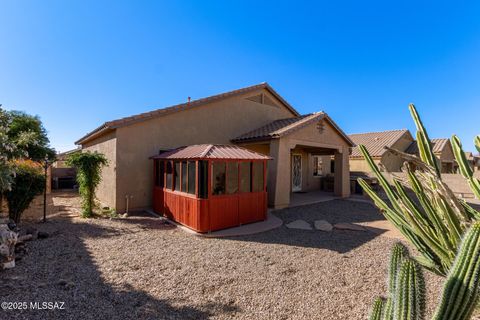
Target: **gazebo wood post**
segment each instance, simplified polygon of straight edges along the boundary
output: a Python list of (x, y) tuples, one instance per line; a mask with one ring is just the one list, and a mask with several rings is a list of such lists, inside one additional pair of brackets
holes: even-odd
[[(212, 172), (209, 171), (213, 170), (212, 168), (212, 161), (208, 159), (207, 164), (207, 197), (209, 200), (207, 206), (208, 204), (208, 211), (210, 211), (210, 200), (212, 196), (211, 183)], [(211, 231), (211, 216), (209, 212), (208, 219), (208, 233), (212, 232)]]
[[(264, 183), (263, 190), (264, 194), (266, 195), (267, 187), (267, 161), (265, 160), (263, 160), (263, 178), (264, 176), (263, 183)], [(267, 206), (267, 201), (268, 196), (266, 196), (265, 195), (264, 204), (264, 208), (268, 207)], [(264, 211), (264, 219), (268, 218), (267, 217), (267, 213), (265, 209)]]

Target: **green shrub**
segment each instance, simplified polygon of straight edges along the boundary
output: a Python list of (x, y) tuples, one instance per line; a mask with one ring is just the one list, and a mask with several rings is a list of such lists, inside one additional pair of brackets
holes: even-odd
[(17, 223), (19, 223), (23, 212), (27, 209), (35, 197), (43, 192), (45, 187), (45, 177), (41, 165), (29, 160), (15, 161), (13, 165), (15, 173), (10, 189), (5, 192), (6, 199), (8, 204), (9, 212), (9, 217)]

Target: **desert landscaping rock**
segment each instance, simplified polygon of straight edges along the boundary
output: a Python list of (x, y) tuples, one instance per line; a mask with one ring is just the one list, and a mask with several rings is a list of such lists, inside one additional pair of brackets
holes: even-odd
[(316, 220), (314, 223), (314, 225), (315, 229), (326, 232), (329, 232), (333, 230), (333, 226), (328, 221), (324, 220)]
[(365, 231), (367, 230), (363, 227), (362, 226), (351, 223), (338, 223), (334, 225), (335, 228), (341, 230), (360, 231)]
[(292, 229), (311, 230), (312, 230), (312, 226), (307, 222), (303, 220), (296, 220), (292, 222), (287, 224), (286, 223), (286, 227)]
[[(65, 301), (65, 310), (46, 311), (32, 310), (1, 310), (1, 319), (158, 319), (260, 319), (311, 319), (346, 320), (367, 319), (374, 299), (378, 296), (386, 294), (386, 277), (391, 247), (397, 240), (366, 232), (303, 232), (285, 227), (254, 235), (220, 239), (198, 237), (160, 223), (158, 218), (147, 216), (132, 216), (127, 219), (83, 219), (68, 212), (44, 224), (34, 224), (40, 231), (50, 233), (50, 238), (28, 242), (29, 252), (13, 269), (0, 271), (0, 290), (4, 301)], [(328, 202), (273, 212), (286, 223), (301, 219), (312, 225), (315, 220), (326, 220), (332, 223), (371, 221), (382, 217), (370, 204), (336, 200)], [(427, 287), (427, 314), (431, 315), (438, 300), (442, 282), (439, 277), (425, 271)]]

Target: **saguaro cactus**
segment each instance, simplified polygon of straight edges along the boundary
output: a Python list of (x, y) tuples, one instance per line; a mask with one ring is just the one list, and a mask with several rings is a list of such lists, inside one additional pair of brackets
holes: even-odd
[[(432, 320), (466, 320), (470, 319), (477, 303), (479, 298), (480, 276), (480, 222), (476, 222), (469, 230), (463, 239), (458, 253), (444, 286), (441, 302)], [(398, 254), (402, 245), (396, 244), (391, 257), (389, 287), (394, 283), (393, 292), (389, 292), (386, 304), (382, 298), (376, 299), (370, 318), (372, 320), (424, 320), (425, 306), (425, 300), (424, 296), (425, 288), (422, 272), (419, 265), (407, 255)], [(393, 310), (393, 314), (388, 311), (388, 299), (392, 299), (390, 303)], [(397, 264), (401, 267), (396, 268)]]

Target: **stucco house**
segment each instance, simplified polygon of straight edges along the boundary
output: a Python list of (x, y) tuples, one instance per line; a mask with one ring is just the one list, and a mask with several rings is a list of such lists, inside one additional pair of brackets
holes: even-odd
[[(408, 129), (404, 129), (396, 130), (355, 134), (348, 135), (349, 137), (357, 146), (353, 148), (350, 157), (350, 170), (353, 172), (361, 172), (370, 173), (371, 171), (357, 145), (364, 145), (369, 152), (376, 164), (379, 165), (381, 171), (392, 172), (400, 172), (403, 164), (403, 160), (386, 149), (387, 147), (418, 156), (419, 152), (417, 143)], [(454, 173), (456, 164), (450, 140), (445, 138), (440, 139), (431, 139), (432, 150), (439, 162), (442, 173)]]
[[(412, 144), (414, 140), (409, 130), (405, 129), (398, 130), (394, 130), (378, 132), (374, 132), (354, 134), (350, 134), (349, 137), (356, 145), (364, 145), (377, 165), (379, 166), (381, 170), (389, 172), (399, 172), (403, 163), (402, 159), (388, 151), (385, 147), (403, 151), (407, 149)], [(358, 147), (351, 148), (353, 149), (349, 160), (350, 164), (350, 170), (353, 172), (371, 172), (369, 167)]]
[[(455, 173), (456, 167), (456, 163), (451, 143), (449, 139), (445, 138), (440, 138), (438, 139), (431, 139), (432, 150), (438, 161), (442, 173)], [(415, 140), (405, 151), (406, 153), (418, 155), (419, 153), (418, 146)]]
[(465, 155), (469, 164), (471, 168), (474, 172), (480, 171), (480, 155), (475, 155), (471, 152), (465, 152)]
[(288, 206), (292, 192), (318, 189), (320, 185), (318, 177), (322, 175), (328, 166), (322, 164), (333, 156), (335, 161), (334, 188), (336, 194), (343, 197), (349, 196), (349, 152), (354, 143), (325, 112), (301, 115), (266, 82), (256, 85), (116, 120), (106, 122), (75, 142), (84, 150), (101, 152), (106, 155), (110, 164), (102, 171), (102, 181), (97, 192), (97, 197), (102, 204), (123, 213), (128, 198), (130, 208), (135, 209), (152, 207), (153, 173), (152, 162), (149, 158), (163, 151), (185, 146), (200, 144), (234, 144), (270, 156), (267, 167), (267, 181), (268, 203), (271, 207), (279, 208)]

